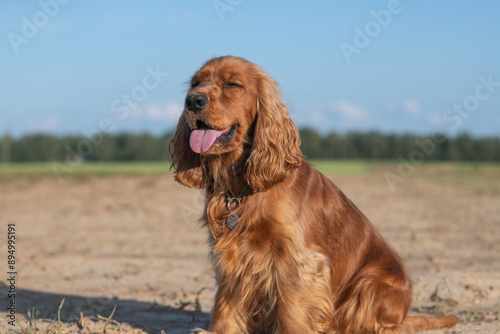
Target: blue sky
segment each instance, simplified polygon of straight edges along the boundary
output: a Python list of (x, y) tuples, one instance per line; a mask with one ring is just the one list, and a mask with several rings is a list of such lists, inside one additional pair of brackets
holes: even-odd
[(465, 131), (477, 136), (500, 135), (500, 2), (483, 0), (409, 1), (269, 1), (231, 0), (153, 1), (42, 0), (38, 1), (0, 1), (0, 135), (7, 133), (16, 136), (40, 131), (58, 134), (91, 134), (97, 131), (117, 132), (124, 131), (163, 133), (174, 128), (181, 111), (188, 79), (210, 57), (230, 54), (244, 57), (260, 65), (280, 83), (292, 117), (298, 126), (311, 126), (321, 131), (375, 130), (385, 132), (429, 134), (437, 130), (455, 134)]

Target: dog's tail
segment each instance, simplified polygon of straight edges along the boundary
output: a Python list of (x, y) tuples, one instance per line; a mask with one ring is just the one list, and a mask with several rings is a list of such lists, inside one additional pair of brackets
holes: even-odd
[(407, 328), (412, 332), (416, 332), (435, 329), (449, 328), (455, 326), (458, 322), (457, 318), (453, 316), (440, 316), (436, 317), (416, 316), (409, 316), (404, 319), (403, 326)]

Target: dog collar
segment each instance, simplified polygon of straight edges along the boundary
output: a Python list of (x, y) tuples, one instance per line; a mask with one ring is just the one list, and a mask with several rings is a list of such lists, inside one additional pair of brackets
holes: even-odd
[[(237, 196), (232, 196), (231, 194), (227, 196), (227, 208), (230, 213), (232, 211), (231, 207), (231, 203), (233, 202), (237, 203), (237, 205), (235, 209), (239, 207), (244, 197), (244, 195), (249, 186), (248, 183)], [(226, 224), (230, 230), (233, 230), (236, 226), (239, 221), (239, 216), (235, 214), (230, 214), (226, 219)]]

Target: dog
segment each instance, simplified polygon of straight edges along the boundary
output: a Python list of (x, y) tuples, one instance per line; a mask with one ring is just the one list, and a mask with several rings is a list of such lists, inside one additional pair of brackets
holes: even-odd
[(412, 294), (410, 281), (401, 259), (375, 229), (371, 223), (337, 186), (310, 165), (300, 151), (300, 137), (283, 101), (278, 83), (256, 64), (239, 57), (225, 56), (209, 60), (192, 77), (182, 113), (170, 146), (173, 170), (176, 181), (188, 187), (205, 189), (206, 205), (202, 220), (209, 233), (210, 256), (215, 274), (217, 289), (210, 333), (199, 328), (194, 332), (207, 334), (258, 333), (306, 334), (311, 333), (411, 333), (418, 331), (453, 327), (458, 320), (451, 316), (426, 317), (408, 315)]

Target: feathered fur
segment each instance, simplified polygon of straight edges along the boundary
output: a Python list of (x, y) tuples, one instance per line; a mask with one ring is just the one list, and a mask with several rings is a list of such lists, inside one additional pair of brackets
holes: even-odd
[[(244, 59), (230, 56), (211, 59), (193, 76), (188, 94), (202, 94), (208, 98), (207, 107), (198, 112), (184, 109), (171, 144), (172, 164), (176, 180), (189, 187), (206, 189), (207, 205), (202, 219), (209, 231), (210, 253), (217, 282), (217, 289), (211, 332), (198, 329), (198, 333), (287, 333), (410, 333), (428, 329), (450, 327), (456, 324), (455, 317), (407, 317), (411, 302), (411, 285), (401, 260), (353, 203), (328, 179), (309, 165), (300, 152), (300, 138), (280, 95), (279, 84), (256, 65)], [(189, 146), (190, 133), (198, 127), (200, 121), (215, 129), (237, 128), (230, 142), (216, 141), (209, 150), (201, 154), (194, 153)], [(242, 193), (243, 197), (241, 206), (227, 210), (227, 197)], [(226, 220), (230, 214), (237, 214), (241, 219), (233, 231), (227, 227)]]

